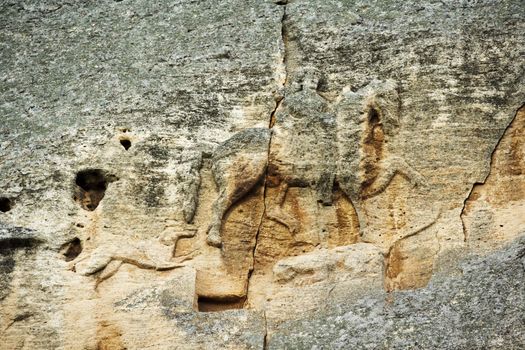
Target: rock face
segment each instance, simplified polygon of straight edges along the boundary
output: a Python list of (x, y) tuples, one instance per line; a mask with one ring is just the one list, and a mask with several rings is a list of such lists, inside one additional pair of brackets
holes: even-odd
[(143, 0), (84, 2), (4, 0), (0, 5), (0, 333), (2, 349), (273, 349), (304, 348), (383, 349), (521, 349), (525, 347), (525, 62), (525, 3), (520, 0), (435, 1), (251, 0), (154, 2)]

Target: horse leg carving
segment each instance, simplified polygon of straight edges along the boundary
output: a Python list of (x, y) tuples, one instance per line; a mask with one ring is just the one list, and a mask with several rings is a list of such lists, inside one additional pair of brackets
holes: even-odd
[(122, 261), (115, 260), (111, 260), (102, 271), (96, 280), (95, 285), (95, 289), (97, 289), (99, 284), (103, 282), (104, 280), (108, 279), (114, 275), (118, 272), (118, 270), (122, 264)]
[(399, 173), (408, 179), (413, 186), (418, 187), (424, 187), (428, 185), (424, 177), (412, 167), (403, 159), (399, 157), (392, 157), (390, 163), (391, 161), (391, 167), (395, 169)]
[(401, 158), (397, 157), (390, 157), (384, 164), (383, 168), (379, 176), (374, 181), (370, 189), (362, 195), (362, 199), (368, 199), (378, 195), (384, 191), (390, 184), (396, 174), (400, 174), (410, 181), (410, 182), (414, 187), (427, 185), (424, 177)]
[(219, 192), (219, 196), (213, 205), (211, 222), (208, 231), (207, 243), (212, 246), (219, 247), (222, 245), (221, 233), (222, 220), (229, 209), (233, 205), (250, 191), (265, 175), (268, 161), (268, 151), (271, 133), (270, 129), (254, 128), (240, 132), (224, 142), (215, 150), (212, 161), (212, 173)]
[(233, 205), (247, 194), (255, 185), (259, 183), (264, 176), (266, 169), (266, 159), (252, 160), (246, 161), (242, 158), (239, 163), (244, 164), (234, 164), (234, 169), (237, 170), (241, 169), (243, 171), (234, 171), (233, 175), (225, 176), (219, 173), (215, 178), (220, 191), (219, 196), (213, 205), (212, 218), (208, 231), (207, 243), (212, 246), (219, 247), (222, 245), (221, 232), (222, 220), (229, 209)]
[(161, 235), (159, 239), (162, 244), (167, 245), (173, 245), (172, 256), (173, 258), (175, 255), (178, 241), (182, 238), (194, 238), (197, 232), (197, 228), (190, 225), (183, 225), (182, 229), (175, 228), (167, 225), (164, 231)]
[(283, 212), (282, 207), (284, 203), (289, 186), (286, 181), (282, 181), (281, 185), (279, 187), (279, 191), (277, 196), (274, 202), (274, 206), (266, 213), (266, 217), (283, 225), (293, 234), (297, 232), (299, 228), (299, 224), (296, 219), (287, 214)]
[(222, 222), (223, 217), (226, 212), (231, 204), (231, 194), (229, 197), (226, 189), (223, 189), (216, 200), (213, 205), (212, 214), (212, 218), (211, 223), (208, 230), (207, 243), (212, 246), (219, 247), (222, 245), (222, 241), (220, 233)]
[(366, 217), (362, 205), (362, 196), (359, 195), (358, 182), (353, 179), (348, 179), (344, 180), (338, 179), (338, 184), (340, 189), (346, 196), (350, 201), (356, 213), (359, 227), (360, 236), (364, 236), (363, 235), (367, 227)]

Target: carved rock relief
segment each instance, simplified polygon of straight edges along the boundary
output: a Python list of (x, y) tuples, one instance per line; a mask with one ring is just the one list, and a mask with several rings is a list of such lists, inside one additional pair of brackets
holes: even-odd
[[(399, 257), (407, 254), (403, 241), (424, 232), (439, 218), (440, 209), (426, 205), (406, 216), (404, 224), (388, 225), (389, 233), (377, 228), (379, 219), (388, 221), (395, 206), (407, 208), (416, 204), (411, 198), (424, 198), (425, 179), (401, 157), (392, 150), (400, 124), (400, 103), (395, 82), (374, 80), (357, 91), (346, 89), (335, 99), (327, 100), (318, 93), (319, 75), (307, 71), (299, 84), (290, 84), (285, 98), (277, 105), (270, 128), (245, 128), (217, 146), (208, 162), (218, 192), (207, 218), (206, 241), (211, 247), (222, 247), (221, 254), (223, 265), (215, 276), (210, 267), (197, 274), (203, 286), (200, 296), (207, 304), (212, 296), (225, 301), (219, 287), (216, 291), (204, 290), (225, 278), (230, 280), (232, 287), (227, 294), (235, 295), (234, 305), (247, 298), (251, 275), (273, 273), (271, 267), (281, 259), (306, 253), (316, 249), (366, 242), (381, 250), (386, 259), (385, 285), (387, 289), (417, 286), (424, 282), (403, 281), (399, 276), (402, 270)], [(199, 200), (203, 159), (200, 152), (182, 152), (172, 183), (177, 187), (169, 191), (175, 199), (174, 214), (166, 219), (165, 229), (159, 235), (160, 243), (171, 246), (171, 254), (161, 259), (150, 258), (141, 247), (158, 244), (155, 240), (131, 240), (124, 236), (103, 233), (70, 262), (70, 267), (80, 274), (96, 277), (96, 285), (114, 275), (122, 264), (130, 264), (142, 269), (168, 270), (183, 266), (182, 261), (191, 258), (196, 254), (175, 258), (178, 241), (183, 238), (195, 238), (203, 229), (193, 222)], [(96, 205), (89, 207), (77, 200), (84, 210), (95, 211), (110, 183), (118, 178), (113, 175), (109, 180), (104, 177), (107, 172), (96, 170), (86, 172), (94, 184), (88, 188), (77, 180), (77, 198), (95, 197)], [(204, 252), (195, 240), (195, 251)], [(431, 258), (425, 269), (432, 272)], [(407, 194), (404, 202), (400, 202), (401, 193)], [(423, 279), (426, 283), (428, 272)]]
[[(167, 200), (173, 208), (165, 220), (164, 230), (159, 232), (158, 236), (148, 237), (138, 234), (131, 228), (121, 224), (118, 213), (127, 208), (127, 203), (119, 203), (118, 194), (124, 189), (133, 190), (142, 183), (135, 185), (133, 179), (128, 176), (123, 180), (107, 170), (96, 168), (89, 168), (78, 171), (73, 184), (73, 198), (80, 208), (79, 214), (75, 221), (84, 221), (74, 224), (72, 230), (77, 236), (63, 245), (61, 251), (68, 264), (68, 269), (85, 276), (93, 276), (95, 280), (95, 288), (102, 282), (117, 273), (122, 264), (129, 264), (141, 269), (161, 271), (170, 270), (183, 266), (182, 262), (193, 258), (197, 252), (174, 258), (175, 250), (179, 239), (195, 237), (196, 229), (192, 223), (197, 205), (198, 194), (200, 183), (200, 170), (202, 163), (202, 153), (190, 150), (180, 149), (176, 150), (176, 159), (170, 159), (160, 150), (146, 150), (158, 161), (152, 167), (158, 172), (165, 172), (171, 176), (172, 181), (161, 183), (168, 186), (162, 191), (170, 195)], [(148, 205), (148, 193), (147, 186), (161, 186), (148, 180), (142, 194), (138, 191)], [(115, 187), (123, 181), (127, 182), (118, 189)], [(128, 151), (130, 145), (126, 143), (122, 146)], [(140, 223), (140, 216), (135, 221)], [(122, 144), (122, 136), (118, 140)], [(118, 230), (110, 226), (116, 226)]]
[[(326, 101), (315, 92), (316, 84), (307, 80), (301, 90), (295, 92), (282, 103), (282, 109), (277, 111), (277, 122), (272, 131), (265, 129), (249, 129), (238, 134), (220, 146), (214, 158), (214, 174), (220, 195), (214, 205), (217, 209), (208, 234), (209, 243), (216, 246), (220, 245), (220, 227), (218, 223), (228, 208), (258, 183), (268, 167), (266, 185), (270, 187), (278, 187), (278, 195), (274, 204), (266, 213), (268, 217), (284, 225), (292, 232), (298, 230), (296, 219), (280, 211), (289, 187), (313, 187), (317, 194), (317, 202), (331, 206), (334, 182), (349, 197), (357, 211), (362, 229), (367, 225), (361, 213), (362, 202), (383, 192), (397, 173), (403, 176), (414, 186), (424, 185), (423, 177), (400, 157), (391, 155), (382, 158), (385, 138), (393, 136), (397, 121), (396, 111), (391, 110), (398, 102), (388, 100), (388, 94), (395, 96), (395, 85), (391, 82), (383, 83), (373, 82), (373, 87), (368, 87), (361, 92), (342, 99), (337, 106), (337, 111), (345, 128), (340, 127), (335, 138), (338, 120)], [(244, 153), (240, 153), (238, 148), (245, 150), (238, 140), (247, 140), (252, 157), (248, 163)], [(243, 180), (225, 181), (226, 177), (233, 180), (237, 174), (244, 174)], [(253, 135), (259, 135), (260, 142), (252, 142)], [(347, 123), (350, 112), (357, 118)]]
[(207, 240), (210, 245), (217, 246), (221, 245), (220, 231), (224, 215), (230, 207), (249, 192), (255, 185), (261, 181), (266, 171), (271, 130), (267, 129), (255, 128), (242, 131), (220, 145), (214, 153), (212, 160), (212, 170), (213, 176), (218, 188), (219, 196), (214, 202), (211, 222), (208, 231), (208, 236)]
[[(334, 204), (334, 198), (341, 203), (341, 196), (348, 198), (358, 234), (350, 243), (361, 241), (370, 242), (382, 250), (389, 264), (404, 246), (396, 242), (416, 236), (428, 229), (438, 220), (441, 210), (424, 202), (426, 180), (402, 158), (391, 151), (389, 145), (394, 143), (400, 121), (398, 96), (395, 82), (375, 80), (358, 91), (345, 91), (333, 103), (317, 94), (318, 77), (307, 75), (300, 87), (291, 91), (278, 107), (270, 129), (261, 128), (242, 131), (219, 146), (213, 158), (213, 171), (220, 197), (215, 201), (213, 215), (208, 234), (208, 244), (219, 247), (223, 242), (221, 235), (222, 219), (227, 211), (255, 186), (264, 187), (265, 214), (255, 235), (259, 236), (254, 248), (254, 259), (270, 265), (287, 256), (300, 254), (327, 244), (328, 236), (298, 243), (307, 219), (301, 201), (305, 196), (309, 196), (321, 212)], [(394, 181), (407, 198), (401, 209), (409, 211), (411, 206), (418, 209), (405, 216), (403, 225), (389, 227), (390, 231), (383, 235), (377, 228), (377, 217), (370, 213), (380, 200), (389, 208), (380, 219), (385, 220), (392, 212), (399, 193), (390, 194), (384, 199), (386, 190)], [(425, 284), (431, 274), (434, 251), (423, 273), (406, 278), (407, 282), (385, 283), (388, 289)], [(275, 224), (285, 227), (298, 249), (277, 246), (269, 241), (283, 241), (267, 232), (275, 230)], [(398, 264), (398, 269), (389, 268), (385, 279), (396, 279), (401, 272)], [(311, 195), (305, 195), (304, 189), (312, 189)], [(242, 140), (248, 147), (241, 147)], [(322, 214), (316, 221), (323, 221)]]
[(128, 238), (115, 236), (105, 236), (103, 241), (90, 251), (88, 249), (84, 249), (77, 258), (69, 263), (71, 269), (78, 273), (85, 276), (96, 275), (96, 285), (109, 278), (115, 274), (121, 265), (125, 263), (134, 265), (142, 269), (147, 269), (159, 271), (168, 270), (184, 266), (184, 264), (167, 261), (158, 262), (148, 256), (139, 246), (140, 244), (130, 242)]
[[(272, 270), (273, 277), (272, 286), (270, 293), (271, 297), (266, 306), (269, 317), (273, 319), (283, 319), (290, 316), (283, 315), (297, 315), (305, 311), (316, 312), (322, 311), (327, 303), (342, 302), (349, 299), (350, 293), (354, 297), (366, 294), (361, 286), (381, 288), (383, 276), (383, 256), (380, 250), (371, 244), (363, 243), (355, 244), (328, 249), (321, 249), (297, 256), (286, 258), (281, 260), (275, 264)], [(297, 297), (297, 292), (301, 293), (301, 298)]]
[[(28, 227), (42, 228), (44, 239), (0, 237), (0, 253), (8, 280), (0, 280), (0, 300), (9, 295), (5, 304), (11, 330), (17, 348), (46, 347), (38, 338), (62, 343), (64, 332), (70, 339), (65, 348), (142, 348), (167, 346), (222, 347), (221, 339), (247, 339), (262, 348), (271, 347), (271, 323), (288, 317), (316, 321), (303, 313), (346, 305), (364, 295), (363, 306), (375, 300), (366, 293), (387, 291), (424, 286), (428, 282), (443, 243), (458, 236), (459, 213), (471, 179), (479, 179), (486, 153), (500, 129), (523, 81), (518, 65), (520, 33), (512, 30), (518, 2), (501, 8), (486, 30), (491, 40), (458, 41), (452, 33), (472, 37), (469, 17), (484, 19), (491, 8), (485, 3), (454, 16), (454, 6), (369, 6), (365, 3), (321, 2), (274, 0), (280, 10), (248, 4), (226, 15), (208, 3), (200, 13), (190, 6), (171, 6), (170, 11), (128, 7), (114, 26), (126, 32), (131, 22), (137, 28), (130, 37), (138, 46), (161, 47), (160, 53), (132, 50), (125, 54), (127, 35), (114, 35), (117, 44), (101, 58), (96, 33), (88, 29), (90, 45), (82, 45), (80, 70), (61, 67), (60, 55), (52, 54), (63, 42), (45, 40), (48, 35), (45, 25), (63, 21), (62, 10), (73, 15), (68, 22), (81, 24), (64, 39), (83, 39), (82, 21), (76, 21), (72, 6), (18, 6), (19, 15), (5, 31), (13, 53), (32, 52), (9, 59), (17, 68), (5, 74), (7, 116), (0, 146), (6, 165), (1, 188), (20, 187), (0, 196), (0, 216)], [(490, 176), (472, 190), (462, 213), (466, 249), (490, 249), (519, 235), (523, 226), (523, 109), (494, 152)], [(186, 32), (139, 37), (140, 27), (177, 22)], [(41, 25), (31, 41), (15, 29), (24, 18)], [(78, 158), (82, 159), (67, 190), (60, 179)], [(306, 63), (318, 65), (331, 76), (325, 80), (314, 69), (301, 75)], [(216, 316), (194, 312), (254, 308), (256, 312), (235, 311)], [(249, 314), (265, 315), (255, 323), (262, 333), (252, 336)], [(125, 128), (114, 136), (114, 123), (128, 123), (137, 129), (135, 134)], [(42, 55), (59, 58), (42, 65), (30, 65)], [(17, 43), (34, 46), (34, 50), (17, 50)], [(109, 134), (115, 149), (105, 153)], [(278, 105), (270, 115), (272, 93)], [(88, 11), (101, 11), (83, 6), (79, 19)], [(86, 90), (86, 81), (94, 83), (95, 91)], [(449, 236), (439, 236), (450, 223)], [(340, 91), (347, 78), (353, 85)], [(237, 315), (239, 322), (228, 322), (230, 315)], [(56, 267), (64, 269), (62, 276), (55, 276)], [(62, 302), (70, 319), (62, 317)], [(391, 9), (408, 16), (391, 16)], [(412, 154), (409, 148), (426, 145)], [(211, 39), (222, 46), (205, 45)], [(33, 317), (31, 308), (43, 310)], [(432, 205), (441, 200), (446, 208)]]

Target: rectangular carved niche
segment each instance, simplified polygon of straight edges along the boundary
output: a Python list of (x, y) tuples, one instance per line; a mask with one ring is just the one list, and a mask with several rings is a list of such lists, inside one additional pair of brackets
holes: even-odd
[(198, 300), (197, 300), (199, 312), (216, 312), (228, 310), (233, 309), (242, 309), (244, 306), (247, 297), (232, 296), (220, 297), (212, 297), (198, 296)]
[(197, 271), (195, 294), (196, 292), (196, 307), (199, 312), (215, 312), (233, 309), (240, 309), (244, 308), (246, 297), (247, 282), (245, 278), (235, 277), (230, 275), (223, 271)]

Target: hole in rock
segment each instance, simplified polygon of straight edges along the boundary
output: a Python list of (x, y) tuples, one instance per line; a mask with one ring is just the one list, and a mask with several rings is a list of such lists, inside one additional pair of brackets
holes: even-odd
[(82, 246), (81, 242), (79, 238), (75, 237), (73, 240), (65, 245), (65, 250), (63, 253), (64, 257), (67, 262), (71, 261), (78, 257), (82, 251)]
[(125, 148), (123, 149), (128, 150), (131, 146), (132, 145), (130, 140), (128, 139), (122, 138), (124, 139), (120, 139), (120, 144)]
[(231, 297), (208, 297), (198, 296), (198, 312), (218, 312), (233, 309), (242, 309), (244, 306), (247, 297), (229, 296)]
[(369, 112), (368, 117), (369, 122), (371, 125), (375, 125), (379, 123), (379, 119), (380, 120), (378, 111), (374, 108), (371, 108)]
[(8, 198), (4, 197), (0, 197), (0, 211), (3, 212), (7, 212), (11, 210), (12, 206), (11, 200)]
[(92, 211), (96, 209), (103, 198), (106, 190), (109, 183), (118, 180), (116, 176), (108, 174), (100, 169), (87, 169), (79, 172), (76, 177), (75, 182), (77, 186), (73, 197), (80, 205), (84, 210)]

